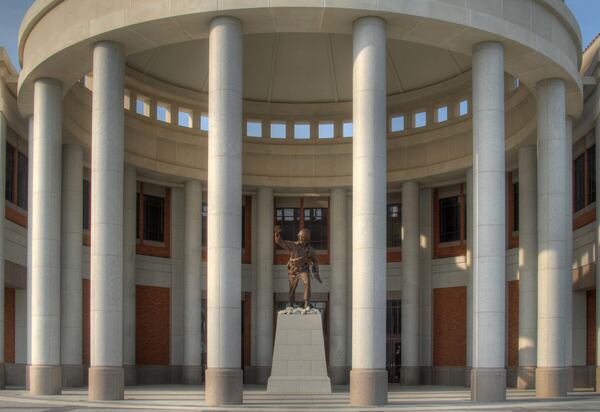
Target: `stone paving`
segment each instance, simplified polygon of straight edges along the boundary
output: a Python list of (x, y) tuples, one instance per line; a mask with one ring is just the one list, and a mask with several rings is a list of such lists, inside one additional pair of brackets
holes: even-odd
[(469, 390), (464, 388), (432, 386), (412, 387), (403, 387), (392, 385), (388, 396), (389, 402), (387, 406), (374, 408), (358, 407), (349, 407), (348, 402), (348, 387), (335, 387), (333, 394), (312, 396), (302, 395), (287, 396), (279, 395), (268, 395), (264, 386), (246, 386), (244, 392), (244, 406), (220, 408), (204, 406), (203, 386), (162, 385), (160, 386), (143, 386), (126, 388), (126, 400), (117, 402), (87, 402), (87, 389), (66, 389), (61, 396), (33, 397), (22, 389), (10, 389), (0, 392), (0, 411), (63, 411), (67, 412), (88, 411), (173, 411), (178, 410), (201, 411), (266, 411), (270, 412), (283, 411), (390, 411), (539, 411), (600, 411), (600, 395), (588, 390), (579, 390), (569, 394), (569, 398), (558, 400), (537, 400), (533, 391), (509, 390), (507, 402), (500, 404), (474, 404), (469, 401)]

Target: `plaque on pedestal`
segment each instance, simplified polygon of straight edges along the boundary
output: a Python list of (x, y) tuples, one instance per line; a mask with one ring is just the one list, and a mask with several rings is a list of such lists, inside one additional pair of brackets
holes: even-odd
[(268, 380), (267, 393), (280, 394), (331, 394), (331, 383), (327, 373), (321, 313), (315, 309), (295, 309), (289, 308), (278, 313), (276, 333), (271, 373)]

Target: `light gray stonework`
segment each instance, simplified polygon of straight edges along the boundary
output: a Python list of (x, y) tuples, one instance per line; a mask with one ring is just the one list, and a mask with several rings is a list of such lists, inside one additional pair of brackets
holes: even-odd
[(271, 374), (268, 381), (267, 392), (274, 394), (324, 394), (331, 393), (331, 383), (327, 373), (323, 333), (322, 316), (318, 310), (313, 310), (305, 314), (287, 314), (282, 311), (278, 314), (276, 333)]

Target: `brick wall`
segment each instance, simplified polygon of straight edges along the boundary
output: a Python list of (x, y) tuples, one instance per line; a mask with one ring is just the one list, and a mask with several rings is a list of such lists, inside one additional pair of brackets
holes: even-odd
[(434, 349), (434, 366), (466, 366), (466, 287), (457, 287), (434, 289)]
[(142, 286), (138, 285), (136, 288), (136, 365), (169, 365), (170, 357), (170, 289), (158, 287)]
[(82, 333), (82, 360), (84, 365), (90, 365), (90, 279), (83, 279), (82, 288)]
[(586, 308), (586, 327), (587, 331), (586, 348), (587, 354), (586, 352), (587, 365), (596, 365), (596, 315), (596, 289), (587, 291)]
[(5, 339), (4, 343), (5, 359), (5, 363), (15, 363), (15, 288), (5, 288), (4, 320), (4, 329)]
[(507, 343), (507, 365), (515, 367), (518, 366), (518, 348), (519, 326), (519, 284), (517, 279), (513, 281), (509, 281), (507, 285), (507, 294), (508, 292), (507, 301), (508, 302), (507, 309), (508, 324)]

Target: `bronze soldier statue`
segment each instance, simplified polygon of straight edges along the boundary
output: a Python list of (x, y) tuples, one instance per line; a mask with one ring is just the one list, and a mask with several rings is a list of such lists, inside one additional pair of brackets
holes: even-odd
[(296, 305), (295, 298), (295, 292), (300, 280), (304, 286), (304, 308), (308, 310), (311, 306), (310, 301), (311, 290), (310, 275), (312, 274), (316, 280), (322, 283), (319, 273), (317, 258), (313, 248), (310, 245), (310, 232), (306, 229), (301, 229), (298, 234), (298, 240), (294, 242), (281, 239), (281, 227), (275, 226), (275, 243), (284, 249), (290, 251), (290, 258), (287, 264), (289, 284), (289, 306), (293, 307)]

